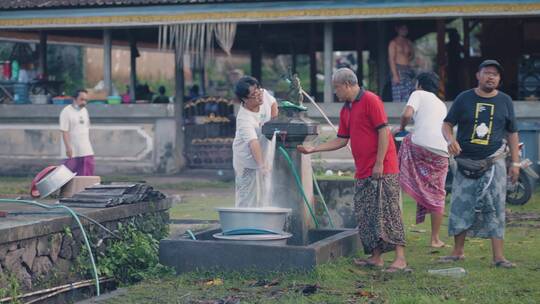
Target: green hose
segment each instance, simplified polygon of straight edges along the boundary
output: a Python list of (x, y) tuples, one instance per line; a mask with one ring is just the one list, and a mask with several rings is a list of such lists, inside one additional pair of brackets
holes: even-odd
[(318, 181), (315, 174), (312, 171), (312, 176), (314, 183), (316, 189), (323, 205), (326, 214), (327, 214), (331, 228), (335, 228), (332, 218), (330, 215), (329, 211), (327, 206), (323, 195), (318, 184)]
[(296, 183), (301, 193), (305, 203), (315, 224), (315, 228), (319, 228), (319, 224), (312, 209), (308, 199), (303, 188), (300, 178), (296, 169), (292, 161), (292, 160), (286, 150), (281, 146), (280, 145), (279, 150), (285, 158), (287, 161), (292, 171), (295, 178)]
[(90, 259), (93, 268), (95, 283), (96, 281), (96, 286), (97, 296), (101, 295), (100, 294), (100, 290), (98, 274), (97, 269), (89, 242), (86, 233), (82, 224), (81, 223), (79, 218), (76, 213), (70, 208), (66, 206), (62, 205), (52, 205), (52, 206), (40, 203), (33, 201), (22, 200), (8, 199), (0, 199), (0, 203), (16, 203), (36, 206), (47, 209), (65, 209), (76, 221), (78, 225), (81, 230), (87, 248), (89, 253)]

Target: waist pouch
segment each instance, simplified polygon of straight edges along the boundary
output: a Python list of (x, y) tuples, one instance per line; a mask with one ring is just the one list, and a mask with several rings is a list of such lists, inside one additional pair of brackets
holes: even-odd
[(467, 178), (473, 179), (477, 179), (483, 176), (486, 171), (490, 170), (494, 163), (497, 158), (493, 157), (485, 159), (477, 160), (473, 160), (468, 158), (464, 158), (456, 157), (455, 160), (457, 164), (458, 171), (462, 174)]

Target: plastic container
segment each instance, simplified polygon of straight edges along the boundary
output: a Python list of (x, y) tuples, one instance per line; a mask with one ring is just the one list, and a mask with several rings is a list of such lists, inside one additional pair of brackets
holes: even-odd
[(108, 96), (107, 99), (108, 104), (112, 105), (113, 104), (121, 104), (122, 100), (121, 96)]
[(428, 274), (435, 275), (444, 276), (458, 278), (464, 277), (467, 273), (467, 272), (464, 268), (460, 267), (453, 267), (455, 268), (437, 269), (432, 269), (428, 270)]
[(2, 74), (4, 80), (10, 80), (11, 78), (11, 62), (9, 61), (4, 61), (3, 65), (3, 69)]
[(29, 92), (29, 87), (27, 83), (16, 83), (14, 86), (14, 103), (17, 104), (25, 104), (30, 103)]
[(68, 97), (58, 96), (60, 97), (56, 97), (52, 98), (52, 103), (58, 105), (64, 105), (71, 104), (73, 101), (73, 99)]
[(18, 81), (19, 73), (19, 64), (17, 60), (14, 60), (11, 64), (11, 80), (16, 81)]

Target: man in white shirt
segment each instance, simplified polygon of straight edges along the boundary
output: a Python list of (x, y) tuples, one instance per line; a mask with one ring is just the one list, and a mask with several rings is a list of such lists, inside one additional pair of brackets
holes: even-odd
[(439, 238), (440, 227), (443, 219), (445, 204), (445, 181), (448, 170), (448, 160), (449, 156), (446, 143), (441, 130), (447, 111), (445, 104), (437, 97), (439, 86), (439, 78), (434, 72), (421, 73), (417, 78), (416, 90), (411, 94), (401, 117), (400, 129), (402, 132), (410, 121), (414, 119), (414, 131), (404, 138), (399, 151), (400, 167), (400, 185), (404, 191), (412, 197), (417, 203), (416, 224), (423, 222), (427, 213), (431, 213), (431, 224), (432, 230), (431, 247), (441, 247), (445, 245)]
[(262, 175), (266, 175), (271, 169), (265, 164), (263, 154), (264, 147), (268, 141), (262, 134), (262, 125), (279, 114), (276, 100), (267, 91), (263, 89), (255, 78), (248, 76), (244, 76), (238, 81), (235, 87), (235, 93), (241, 104), (236, 120), (236, 132), (233, 144), (233, 166), (235, 171), (236, 197), (236, 207), (257, 207), (260, 202), (260, 187)]
[(95, 165), (94, 158), (94, 152), (89, 138), (90, 124), (89, 114), (86, 108), (87, 102), (87, 91), (83, 90), (77, 90), (74, 96), (74, 100), (72, 104), (65, 107), (61, 112), (59, 120), (63, 143), (62, 148), (62, 153), (66, 158), (64, 163), (68, 168), (79, 176), (90, 176), (94, 175), (94, 169)]

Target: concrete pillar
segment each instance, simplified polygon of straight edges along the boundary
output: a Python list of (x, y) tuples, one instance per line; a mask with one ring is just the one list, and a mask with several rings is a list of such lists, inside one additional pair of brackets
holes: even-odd
[[(276, 150), (272, 180), (273, 187), (272, 205), (275, 207), (289, 208), (293, 210), (289, 218), (287, 229), (293, 235), (288, 244), (297, 245), (306, 245), (308, 241), (308, 231), (315, 226), (300, 191), (297, 186), (294, 176), (288, 163), (280, 151)], [(296, 151), (295, 145), (291, 148), (286, 148), (300, 176), (307, 197), (313, 209), (313, 187), (311, 158), (309, 155), (304, 155)]]
[(40, 31), (40, 35), (39, 37), (40, 39), (38, 51), (39, 55), (38, 68), (38, 73), (44, 76), (44, 77), (47, 76), (47, 33), (44, 31)]
[(257, 79), (262, 83), (262, 48), (261, 25), (256, 25), (253, 32), (253, 36), (251, 48), (251, 75)]
[(384, 86), (385, 86), (388, 80), (389, 73), (388, 62), (387, 45), (386, 32), (386, 24), (382, 21), (377, 21), (377, 64), (378, 86), (378, 92), (379, 96), (383, 97)]
[(439, 82), (439, 95), (446, 101), (446, 89), (445, 85), (447, 80), (446, 69), (447, 64), (446, 55), (446, 46), (445, 42), (446, 32), (446, 24), (444, 19), (438, 19), (437, 22), (437, 52), (438, 74), (440, 79)]
[(332, 78), (333, 68), (333, 24), (329, 22), (324, 24), (324, 82), (325, 80), (324, 87), (324, 103), (333, 102)]
[(103, 78), (105, 86), (105, 89), (108, 95), (112, 95), (112, 34), (110, 29), (105, 29), (103, 32), (103, 47), (104, 51)]
[(317, 98), (317, 76), (316, 78), (317, 71), (316, 48), (316, 41), (315, 24), (310, 24), (309, 45), (310, 68), (310, 94), (316, 98)]
[(134, 35), (134, 33), (130, 32), (129, 34), (130, 52), (130, 83), (129, 92), (130, 98), (133, 103), (136, 99), (135, 92), (137, 81), (137, 69), (136, 58), (139, 56), (136, 45), (136, 39)]
[(175, 144), (176, 168), (178, 170), (182, 170), (185, 166), (186, 162), (184, 154), (185, 148), (184, 123), (183, 111), (184, 107), (184, 88), (185, 84), (184, 73), (184, 60), (183, 55), (175, 51), (175, 101), (174, 108), (176, 127), (177, 128), (173, 129), (176, 134), (175, 139), (176, 139)]

